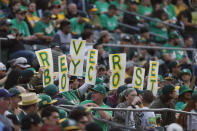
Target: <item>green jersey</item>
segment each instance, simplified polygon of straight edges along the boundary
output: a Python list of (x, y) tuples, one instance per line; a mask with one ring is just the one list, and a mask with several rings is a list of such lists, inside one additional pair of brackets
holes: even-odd
[(101, 25), (104, 29), (105, 28), (110, 31), (114, 31), (118, 26), (117, 16), (116, 18), (116, 16), (110, 17), (106, 14), (102, 14), (100, 17)]
[(77, 22), (77, 18), (72, 18), (71, 20), (70, 18), (71, 27), (71, 31), (74, 32), (79, 35), (84, 31), (85, 23), (80, 24)]
[(150, 15), (151, 14), (153, 10), (152, 6), (144, 7), (146, 6), (140, 5), (139, 4), (138, 12), (139, 14), (144, 15)]
[(40, 20), (41, 21), (36, 22), (34, 26), (34, 29), (33, 30), (35, 34), (38, 33), (42, 33), (47, 36), (54, 36), (55, 34), (55, 30), (54, 23), (52, 22), (48, 23), (50, 24), (44, 23), (44, 22)]
[(176, 18), (176, 15), (174, 6), (171, 4), (169, 4), (165, 9), (164, 6), (165, 5), (161, 4), (162, 8), (165, 10), (168, 15), (169, 19), (173, 19)]
[[(103, 129), (103, 131), (107, 131), (107, 124), (103, 122), (97, 121), (95, 119), (95, 122), (99, 124)], [(91, 100), (86, 100), (80, 103), (82, 104), (79, 105), (84, 105), (90, 103), (95, 103)], [(98, 112), (97, 111), (93, 112), (91, 109), (92, 114), (93, 113), (96, 118), (100, 118), (100, 116)], [(100, 107), (106, 108), (110, 108), (110, 107), (103, 103)], [(109, 114), (112, 118), (112, 111), (106, 111), (108, 115)], [(94, 114), (94, 113), (95, 113), (96, 114)]]
[(13, 28), (16, 28), (17, 29), (19, 34), (23, 34), (21, 35), (25, 37), (30, 35), (30, 33), (27, 23), (25, 21), (21, 21), (20, 23), (15, 19), (14, 19), (10, 22), (12, 23), (11, 30), (12, 34), (14, 32)]
[(103, 12), (107, 12), (108, 10), (109, 4), (106, 2), (102, 2), (98, 0), (98, 1), (95, 2), (96, 8), (98, 9), (97, 13)]
[(75, 104), (79, 105), (80, 103), (80, 96), (81, 98), (80, 93), (78, 89), (76, 90), (74, 90), (61, 93), (63, 97), (64, 97), (70, 102), (73, 104)]
[[(168, 54), (172, 57), (171, 58), (178, 60), (181, 60), (182, 59), (185, 54), (186, 56), (186, 52), (185, 51), (177, 50), (168, 50), (164, 49), (163, 51), (162, 49), (162, 55), (164, 54)], [(178, 46), (174, 46), (169, 43), (164, 44), (164, 47), (178, 48), (181, 48), (181, 46), (177, 45)]]

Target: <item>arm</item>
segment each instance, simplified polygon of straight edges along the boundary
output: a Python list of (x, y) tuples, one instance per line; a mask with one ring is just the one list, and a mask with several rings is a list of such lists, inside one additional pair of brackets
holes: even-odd
[(0, 85), (3, 85), (6, 81), (7, 80), (7, 76), (3, 77), (5, 78), (0, 79)]

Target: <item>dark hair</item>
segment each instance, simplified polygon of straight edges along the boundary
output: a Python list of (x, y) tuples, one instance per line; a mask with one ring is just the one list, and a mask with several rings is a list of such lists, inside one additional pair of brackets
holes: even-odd
[(36, 125), (40, 123), (41, 120), (38, 114), (36, 113), (30, 113), (28, 114), (23, 118), (21, 122), (21, 127), (22, 125), (21, 129), (25, 130), (29, 130), (30, 129), (32, 125)]
[(182, 17), (184, 17), (188, 18), (187, 12), (186, 11), (182, 11), (182, 13), (181, 11), (177, 17), (178, 21), (180, 21)]
[(162, 94), (160, 96), (160, 100), (164, 103), (166, 103), (170, 100), (173, 98), (169, 95), (171, 94), (164, 94), (166, 95)]
[(18, 69), (13, 69), (8, 76), (8, 77), (5, 83), (5, 89), (7, 89), (11, 88), (16, 85), (18, 84), (18, 80), (19, 80), (21, 73), (20, 75), (20, 70)]
[(98, 42), (92, 46), (94, 47), (92, 48), (97, 49), (97, 46), (102, 45), (102, 43)]
[(153, 93), (149, 90), (145, 90), (143, 94), (142, 93), (143, 103), (151, 104), (154, 98)]
[(26, 110), (33, 106), (36, 106), (37, 102), (36, 104), (26, 105), (22, 105), (19, 107), (23, 110)]
[(84, 31), (81, 36), (82, 36), (82, 39), (85, 40), (89, 38), (90, 38), (91, 34), (92, 36), (93, 34), (92, 30), (88, 29)]
[(51, 116), (52, 113), (55, 112), (59, 113), (57, 108), (54, 106), (48, 106), (42, 109), (44, 110), (41, 112), (41, 117), (44, 118), (42, 117), (47, 117)]
[(60, 25), (60, 29), (62, 29), (66, 26), (70, 25), (70, 22), (66, 20), (65, 20), (61, 22)]
[(87, 124), (85, 128), (86, 130), (87, 131), (102, 131), (102, 127), (96, 123), (94, 122)]
[(117, 10), (116, 6), (114, 5), (110, 5), (108, 9), (109, 10)]
[(85, 111), (77, 109), (75, 109), (71, 111), (69, 117), (69, 118), (74, 120), (78, 122), (83, 116), (87, 116), (87, 113)]
[(153, 11), (152, 17), (159, 18), (161, 21), (162, 17), (163, 14), (167, 16), (166, 12), (162, 9), (160, 9), (158, 10), (154, 12)]

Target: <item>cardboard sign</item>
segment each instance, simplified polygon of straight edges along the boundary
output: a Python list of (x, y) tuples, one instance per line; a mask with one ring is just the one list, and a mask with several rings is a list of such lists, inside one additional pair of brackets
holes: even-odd
[(60, 55), (62, 56), (58, 56), (58, 60), (59, 72), (59, 93), (67, 91), (69, 91), (69, 77), (67, 76), (68, 70), (67, 62), (66, 57), (66, 55)]
[(70, 54), (72, 58), (70, 65), (70, 70), (69, 68), (70, 75), (77, 76), (82, 76), (83, 71), (84, 55), (84, 49), (86, 42), (87, 41), (82, 40), (72, 39), (70, 46)]
[(85, 83), (92, 84), (90, 85), (95, 85), (96, 79), (96, 75), (97, 71), (96, 68), (98, 57), (98, 51), (94, 49), (90, 49), (88, 52), (87, 64), (86, 68), (86, 72)]
[(41, 50), (35, 52), (39, 63), (41, 65), (39, 66), (44, 66), (45, 68), (45, 69), (43, 73), (43, 87), (45, 87), (49, 85), (49, 84), (53, 84), (53, 62), (52, 53), (50, 48)]
[(145, 73), (145, 69), (143, 68), (138, 67), (134, 67), (133, 77), (132, 84), (134, 87), (140, 89), (138, 90), (143, 90), (144, 78)]
[(110, 69), (112, 72), (112, 74), (110, 78), (110, 90), (116, 89), (120, 86), (124, 84), (125, 77), (126, 61), (126, 54), (124, 53), (120, 54), (110, 54), (109, 57), (109, 61)]
[(147, 89), (152, 91), (153, 95), (156, 96), (157, 95), (158, 85), (158, 77), (159, 63), (158, 61), (150, 61), (149, 70), (148, 80), (147, 83), (148, 81), (147, 88)]

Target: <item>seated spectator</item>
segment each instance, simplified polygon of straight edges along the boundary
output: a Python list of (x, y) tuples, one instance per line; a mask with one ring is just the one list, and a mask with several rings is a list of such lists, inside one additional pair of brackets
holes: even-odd
[(81, 35), (82, 31), (83, 32), (86, 25), (89, 21), (87, 14), (83, 13), (85, 12), (80, 12), (78, 16), (74, 18), (70, 19), (71, 26), (71, 30), (73, 34), (77, 35)]
[[(80, 103), (80, 104), (85, 106), (88, 107), (99, 107), (108, 108), (110, 107), (106, 105), (103, 101), (106, 95), (106, 90), (104, 86), (100, 84), (96, 85), (95, 84), (94, 88), (89, 88), (92, 90), (91, 99), (92, 100), (86, 100)], [(98, 111), (94, 111), (92, 112), (96, 118), (99, 118), (107, 120), (111, 120), (112, 115), (112, 111), (109, 111), (102, 110)], [(103, 131), (107, 131), (108, 129), (107, 124), (103, 122), (96, 121), (94, 122), (98, 123), (101, 127), (102, 125)]]
[[(139, 22), (139, 20), (140, 18), (136, 16), (126, 12), (124, 12), (123, 21), (123, 23), (129, 25), (133, 26), (137, 26)], [(133, 12), (137, 13), (138, 9), (138, 5), (135, 1), (131, 0), (128, 2), (128, 5), (126, 11)], [(125, 29), (127, 33), (129, 33), (133, 34), (137, 32), (136, 30), (125, 28), (127, 29)]]
[[(169, 18), (168, 17), (167, 15), (163, 9), (159, 9), (161, 10), (158, 10), (154, 12), (153, 12), (152, 16), (156, 21), (151, 21), (150, 24), (150, 32), (152, 32), (156, 34), (158, 34), (167, 38), (168, 38), (168, 30), (166, 25), (158, 22), (157, 21), (162, 21), (168, 23), (171, 21), (167, 19)], [(160, 43), (162, 44), (166, 42), (166, 39), (156, 36), (154, 39), (155, 42)]]
[(22, 126), (21, 127), (22, 130), (36, 131), (40, 131), (41, 127), (41, 119), (37, 113), (29, 113), (29, 114), (25, 116), (21, 123)]
[(164, 10), (167, 14), (169, 19), (175, 21), (176, 23), (176, 15), (174, 6), (171, 2), (171, 0), (162, 0), (162, 4), (161, 5)]
[(183, 69), (182, 69), (180, 73), (180, 77), (182, 81), (182, 84), (185, 85), (189, 86), (190, 88), (193, 89), (193, 87), (190, 87), (191, 86), (191, 82), (192, 74), (190, 70), (191, 69), (185, 68)]
[(10, 5), (11, 9), (7, 12), (7, 17), (11, 19), (14, 19), (15, 17), (16, 12), (19, 8), (20, 9), (21, 4), (20, 0), (16, 0), (10, 3)]
[(24, 21), (25, 17), (26, 11), (19, 9), (16, 11), (16, 18), (11, 21), (12, 24), (11, 29), (12, 33), (14, 33), (17, 37), (17, 35), (21, 36), (24, 40), (35, 40), (38, 38), (34, 35), (30, 35), (30, 33), (27, 23)]
[(107, 12), (109, 7), (109, 3), (105, 0), (99, 0), (95, 2), (96, 8), (98, 9), (97, 13), (102, 14)]
[[(60, 125), (61, 131), (77, 131), (81, 129), (79, 128), (76, 121), (71, 119), (64, 119), (60, 120)], [(60, 131), (58, 130), (56, 129), (56, 131)]]
[(55, 34), (52, 44), (53, 47), (53, 44), (56, 45), (60, 46), (60, 48), (64, 53), (68, 54), (70, 49), (70, 42), (72, 38), (72, 36), (70, 32), (71, 32), (71, 29), (70, 22), (65, 20), (60, 23), (60, 27), (56, 34)]
[(151, 1), (149, 0), (142, 0), (140, 6), (139, 4), (138, 12), (139, 14), (149, 16), (151, 14), (152, 14), (153, 9), (151, 3)]
[(109, 31), (116, 31), (120, 30), (116, 28), (118, 28), (118, 21), (116, 16), (115, 16), (117, 9), (115, 5), (110, 5), (108, 11), (109, 12), (103, 13), (100, 17), (100, 19), (101, 25), (103, 29), (107, 29)]
[(33, 34), (33, 30), (35, 23), (39, 21), (41, 19), (39, 17), (35, 16), (35, 13), (34, 13), (36, 10), (36, 4), (33, 2), (31, 2), (28, 6), (28, 7), (27, 11), (26, 16), (27, 21), (29, 24), (30, 29), (29, 27), (31, 34)]
[(66, 18), (70, 19), (78, 16), (78, 11), (77, 7), (75, 3), (70, 3), (68, 6), (67, 11)]
[[(166, 108), (175, 109), (174, 98), (175, 100), (176, 94), (175, 87), (171, 84), (169, 84), (162, 87), (162, 93), (159, 97), (159, 98), (156, 99), (151, 106), (151, 108)], [(160, 113), (161, 115), (162, 121), (161, 126), (165, 126), (175, 122), (176, 120), (175, 113), (173, 112), (158, 112), (155, 114)]]
[(39, 40), (43, 41), (42, 44), (45, 44), (46, 46), (46, 44), (51, 42), (53, 39), (54, 34), (55, 36), (54, 24), (51, 20), (50, 16), (51, 18), (51, 14), (52, 15), (50, 11), (46, 10), (47, 11), (44, 11), (42, 19), (37, 22), (34, 27), (34, 33), (38, 38)]
[(121, 16), (120, 17), (120, 19), (123, 15), (124, 11), (127, 7), (126, 3), (125, 2), (127, 1), (123, 0), (113, 0), (113, 2), (112, 0), (110, 4), (113, 5), (115, 5), (117, 9), (121, 9), (119, 10), (117, 10), (117, 15)]

